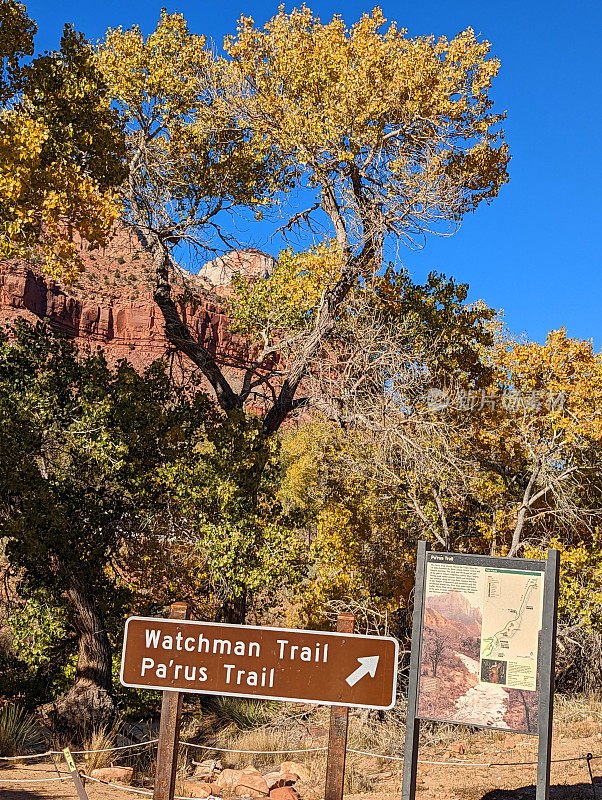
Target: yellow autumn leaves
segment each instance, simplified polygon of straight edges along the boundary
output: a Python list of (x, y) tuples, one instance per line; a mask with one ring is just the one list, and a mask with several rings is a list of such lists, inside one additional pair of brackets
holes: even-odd
[[(236, 35), (225, 40), (226, 57), (214, 56), (204, 36), (191, 33), (183, 16), (162, 11), (156, 30), (145, 37), (138, 27), (110, 30), (95, 51), (81, 41), (71, 48), (78, 58), (38, 59), (39, 72), (48, 71), (48, 81), (28, 96), (27, 80), (13, 91), (17, 105), (2, 111), (0, 137), (4, 157), (0, 200), (2, 204), (2, 254), (26, 255), (38, 249), (49, 270), (69, 278), (79, 269), (72, 230), (95, 246), (105, 240), (117, 215), (132, 222), (131, 191), (134, 178), (150, 224), (196, 239), (220, 209), (247, 207), (259, 214), (265, 205), (279, 206), (290, 189), (301, 186), (334, 193), (343, 213), (360, 215), (358, 236), (372, 235), (371, 225), (397, 236), (410, 227), (419, 232), (438, 220), (456, 220), (484, 199), (492, 198), (507, 179), (508, 154), (499, 124), (504, 116), (492, 112), (489, 88), (500, 67), (487, 42), (477, 40), (470, 28), (450, 40), (431, 36), (410, 37), (393, 23), (388, 26), (379, 7), (364, 15), (349, 29), (338, 15), (324, 24), (307, 6), (286, 13), (283, 8), (261, 28), (242, 16)], [(85, 117), (108, 121), (120, 136), (114, 110), (118, 107), (129, 147), (123, 161), (131, 176), (108, 185), (81, 147), (116, 146), (105, 131), (100, 138), (87, 125)], [(43, 113), (44, 91), (60, 73), (62, 99), (51, 111), (70, 109), (63, 127), (57, 129)], [(75, 148), (70, 134), (82, 124), (88, 138), (80, 137)], [(31, 31), (25, 25), (23, 47), (28, 46)], [(88, 84), (94, 90), (82, 97), (82, 87)], [(76, 68), (71, 78), (64, 79), (73, 63)]]
[(0, 59), (5, 58), (9, 68), (1, 70), (0, 113), (0, 258), (18, 257), (40, 259), (47, 272), (71, 280), (81, 267), (77, 237), (96, 247), (105, 242), (119, 213), (114, 183), (124, 177), (119, 164), (122, 143), (118, 124), (102, 82), (92, 47), (69, 26), (65, 26), (60, 51), (40, 56), (22, 68), (18, 57), (33, 51), (34, 24), (27, 17), (23, 5), (12, 0), (0, 4), (0, 27), (2, 31), (18, 18), (17, 37), (10, 52), (0, 43)]
[(226, 40), (230, 73), (247, 83), (248, 89), (240, 124), (296, 162), (310, 169), (314, 181), (343, 168), (375, 171), (382, 180), (367, 188), (386, 201), (403, 193), (404, 185), (419, 180), (440, 187), (444, 181), (467, 190), (454, 211), (456, 216), (474, 207), (482, 199), (494, 196), (507, 178), (508, 151), (498, 126), (504, 115), (492, 113), (488, 91), (499, 69), (499, 60), (489, 57), (490, 43), (478, 41), (470, 28), (451, 40), (429, 36), (411, 38), (394, 23), (384, 30), (386, 20), (378, 6), (349, 29), (338, 15), (325, 24), (305, 6), (286, 15), (284, 8), (260, 30), (248, 16), (240, 19), (237, 35)]
[(103, 244), (118, 216), (118, 207), (115, 196), (110, 191), (101, 191), (93, 180), (70, 160), (44, 162), (44, 146), (49, 137), (49, 131), (42, 122), (23, 113), (7, 111), (0, 113), (0, 207), (2, 215), (0, 222), (0, 258), (20, 257), (25, 258), (40, 257), (46, 271), (50, 274), (69, 280), (77, 275), (80, 265), (80, 246), (72, 240), (74, 231), (93, 248)]
[(168, 123), (184, 114), (192, 113), (202, 101), (207, 85), (207, 74), (211, 64), (211, 54), (206, 48), (205, 36), (190, 34), (185, 19), (181, 14), (168, 14), (163, 8), (156, 30), (145, 38), (137, 25), (125, 31), (121, 28), (109, 30), (99, 49), (100, 66), (107, 81), (110, 93), (123, 107), (128, 107), (142, 119), (146, 116), (145, 103), (152, 107), (156, 103), (155, 115)]
[[(385, 460), (378, 443), (391, 431), (391, 419), (371, 433), (360, 426), (343, 429), (320, 417), (283, 435), (284, 478), (280, 489), (285, 502), (304, 511), (314, 522), (311, 545), (316, 568), (300, 592), (303, 608), (313, 621), (321, 621), (320, 610), (328, 598), (346, 597), (384, 611), (398, 607), (400, 597), (407, 598), (412, 583), (407, 580), (416, 538), (435, 540), (434, 531), (444, 534), (437, 498), (442, 502), (452, 550), (508, 555), (522, 510), (527, 512), (520, 534), (521, 557), (542, 558), (548, 546), (562, 550), (561, 612), (564, 619), (597, 626), (602, 618), (600, 496), (602, 425), (602, 354), (594, 352), (591, 342), (570, 338), (562, 328), (549, 334), (544, 344), (512, 340), (498, 334), (494, 343), (481, 349), (491, 373), (483, 372), (485, 404), (480, 408), (480, 390), (472, 390), (473, 403), (424, 415), (416, 408), (402, 426), (401, 436), (412, 439), (424, 458), (412, 460), (400, 447)], [(446, 428), (442, 447), (437, 435)], [(526, 491), (533, 476), (533, 488)]]
[(321, 296), (327, 286), (331, 285), (340, 276), (342, 259), (335, 242), (327, 242), (301, 253), (295, 253), (289, 249), (282, 251), (272, 274), (267, 280), (251, 281), (235, 275), (234, 282), (234, 294), (229, 303), (232, 329), (270, 346), (284, 336), (294, 334), (312, 321)]

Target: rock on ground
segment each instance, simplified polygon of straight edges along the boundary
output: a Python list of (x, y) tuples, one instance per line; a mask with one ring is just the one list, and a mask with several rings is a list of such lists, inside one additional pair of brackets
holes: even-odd
[(107, 767), (105, 768), (98, 768), (91, 771), (90, 776), (94, 778), (108, 782), (118, 782), (124, 784), (131, 784), (133, 777), (133, 767)]

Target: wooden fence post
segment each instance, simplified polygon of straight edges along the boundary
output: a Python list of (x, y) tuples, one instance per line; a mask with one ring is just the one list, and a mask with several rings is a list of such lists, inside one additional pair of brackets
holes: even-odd
[[(153, 800), (173, 800), (174, 794), (180, 731), (180, 727), (182, 703), (182, 693), (178, 691), (163, 691), (159, 733), (154, 793)], [(185, 620), (189, 618), (188, 606), (184, 603), (173, 603), (171, 607), (169, 618)]]
[[(347, 706), (331, 706), (326, 779), (325, 800), (342, 800), (343, 796), (345, 771), (348, 719), (349, 710)], [(337, 633), (354, 633), (355, 616), (349, 613), (340, 613), (337, 618)]]

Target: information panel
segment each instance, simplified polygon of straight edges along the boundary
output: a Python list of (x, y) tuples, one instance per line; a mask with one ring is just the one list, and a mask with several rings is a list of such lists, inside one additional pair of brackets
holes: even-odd
[(538, 659), (542, 620), (545, 563), (539, 561), (429, 552), (426, 556), (426, 569), (422, 618), (417, 717), (535, 734), (538, 730)]

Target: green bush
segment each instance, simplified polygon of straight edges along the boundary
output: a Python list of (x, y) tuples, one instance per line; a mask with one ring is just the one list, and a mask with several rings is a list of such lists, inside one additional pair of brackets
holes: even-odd
[(12, 642), (0, 665), (0, 693), (8, 695), (22, 694), (27, 697), (27, 707), (58, 696), (68, 689), (74, 680), (77, 657), (77, 643), (67, 611), (55, 605), (47, 591), (41, 589), (34, 592), (24, 591), (22, 605), (16, 607), (8, 617), (7, 624), (12, 633)]

